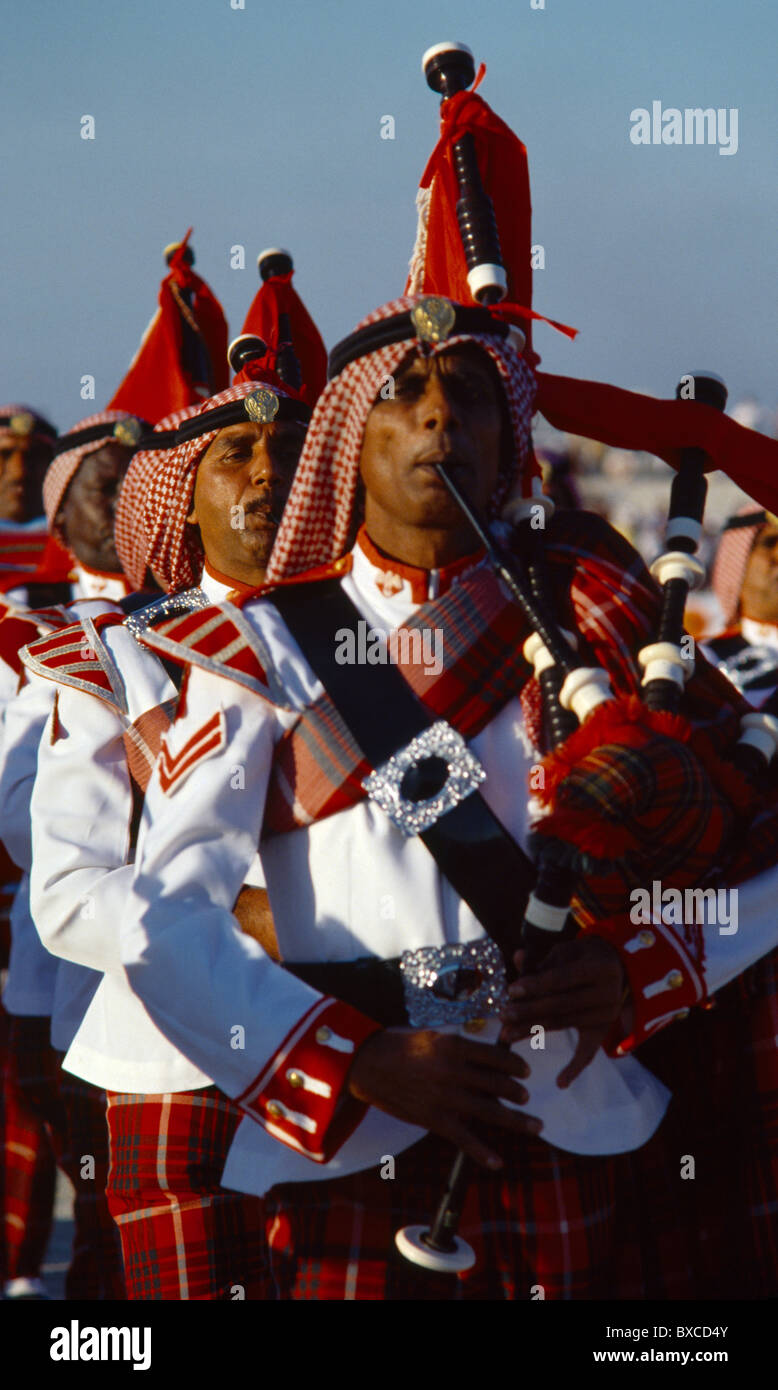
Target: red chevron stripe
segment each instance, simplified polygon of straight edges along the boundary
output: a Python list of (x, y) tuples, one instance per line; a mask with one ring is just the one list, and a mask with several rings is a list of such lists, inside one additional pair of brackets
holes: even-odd
[(203, 759), (226, 744), (226, 726), (223, 712), (219, 710), (191, 737), (175, 755), (171, 755), (166, 740), (162, 740), (160, 756), (160, 785), (165, 793), (182, 780)]

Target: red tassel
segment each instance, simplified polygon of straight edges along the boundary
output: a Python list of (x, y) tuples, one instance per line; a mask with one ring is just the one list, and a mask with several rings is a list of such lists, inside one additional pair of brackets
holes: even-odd
[(293, 347), (299, 363), (303, 382), (299, 397), (312, 407), (326, 384), (327, 356), (323, 341), (314, 322), (291, 283), (293, 272), (282, 275), (272, 276), (260, 286), (247, 313), (242, 332), (255, 334), (261, 338), (277, 353), (280, 346), (279, 317), (285, 312), (289, 317)]
[(160, 284), (159, 307), (122, 382), (107, 408), (126, 410), (154, 423), (170, 413), (203, 401), (202, 384), (194, 382), (184, 368), (181, 355), (182, 340), (181, 313), (174, 291), (186, 288), (194, 290), (191, 311), (208, 354), (211, 375), (210, 388), (212, 395), (222, 391), (230, 383), (227, 359), (228, 328), (222, 307), (205, 282), (184, 260), (185, 247), (192, 229), (190, 228), (181, 244), (171, 255), (170, 270)]

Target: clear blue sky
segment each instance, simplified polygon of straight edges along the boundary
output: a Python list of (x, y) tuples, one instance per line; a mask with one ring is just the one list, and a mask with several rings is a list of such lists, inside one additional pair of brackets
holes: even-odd
[[(489, 69), (481, 93), (529, 146), (535, 241), (546, 246), (547, 268), (535, 274), (535, 307), (582, 330), (574, 345), (541, 326), (536, 339), (546, 369), (670, 394), (679, 371), (709, 365), (727, 377), (733, 398), (752, 391), (766, 404), (778, 405), (775, 363), (778, 202), (777, 8), (772, 0), (546, 0), (545, 10), (532, 10), (530, 0), (390, 0), (245, 1), (245, 10), (233, 10), (227, 0), (39, 0), (5, 9), (0, 100), (0, 182), (3, 210), (0, 291), (0, 399), (30, 401), (65, 428), (92, 408), (78, 398), (81, 375), (96, 376), (96, 408), (105, 404), (121, 378), (156, 303), (164, 245), (193, 224), (198, 268), (221, 299), (234, 334), (257, 287), (255, 253), (268, 244), (288, 245), (296, 258), (298, 286), (330, 347), (365, 311), (402, 290), (415, 230), (414, 200), (418, 179), (437, 134), (437, 101), (420, 76), (420, 53), (431, 43), (452, 37), (467, 42)], [(739, 109), (739, 152), (727, 158), (713, 146), (633, 146), (629, 139), (631, 109), (670, 106)], [(246, 245), (247, 270), (230, 270), (229, 247)], [(80, 119), (87, 113), (97, 122), (94, 142), (80, 139)], [(380, 140), (380, 117), (395, 116), (396, 140)]]

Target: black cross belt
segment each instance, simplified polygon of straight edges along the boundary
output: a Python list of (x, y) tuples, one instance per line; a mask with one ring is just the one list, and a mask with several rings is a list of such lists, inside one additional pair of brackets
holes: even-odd
[[(370, 765), (376, 769), (418, 737), (432, 728), (434, 721), (394, 664), (339, 664), (334, 655), (346, 629), (356, 637), (355, 625), (364, 619), (342, 588), (340, 580), (336, 579), (278, 588), (271, 599)], [(512, 954), (517, 949), (527, 901), (536, 877), (534, 865), (493, 813), (479, 792), (474, 790), (419, 834), (443, 874), (470, 908), (490, 937), (497, 943), (513, 975)], [(426, 757), (403, 778), (403, 793), (410, 801), (421, 801), (436, 792), (440, 758)]]

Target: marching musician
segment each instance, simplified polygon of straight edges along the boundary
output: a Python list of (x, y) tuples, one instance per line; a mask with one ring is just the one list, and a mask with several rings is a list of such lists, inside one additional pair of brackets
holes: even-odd
[[(465, 842), (444, 865), (422, 835), (402, 770), (424, 767), (436, 816), (449, 809), (450, 784), (471, 775), (468, 748), (480, 765), (479, 815), (496, 816), (507, 852), (528, 839), (527, 788), (540, 744), (537, 686), (520, 654), (526, 627), (503, 595), (434, 467), (444, 461), (476, 504), (494, 516), (518, 474), (527, 475), (532, 374), (487, 311), (414, 296), (375, 310), (331, 356), (332, 379), (316, 409), (263, 589), (236, 604), (161, 623), (141, 640), (189, 664), (182, 704), (150, 782), (122, 948), (128, 979), (157, 1025), (245, 1116), (234, 1137), (224, 1133), (225, 1186), (268, 1196), (272, 1277), (286, 1298), (454, 1297), (451, 1278), (412, 1270), (391, 1253), (395, 1225), (427, 1216), (450, 1164), (450, 1140), (483, 1166), (465, 1205), (462, 1228), (480, 1257), (464, 1284), (464, 1297), (528, 1298), (541, 1285), (547, 1298), (643, 1296), (648, 1285), (622, 1195), (635, 1181), (629, 1152), (653, 1143), (669, 1098), (629, 1054), (635, 1045), (684, 1014), (704, 996), (700, 935), (663, 925), (641, 934), (621, 911), (560, 948), (554, 967), (498, 1006), (516, 1045), (510, 1053), (483, 1046), (501, 1031), (489, 1017), (495, 969), (484, 927), (466, 903), (461, 868), (482, 879), (489, 870)], [(637, 690), (640, 677), (630, 650), (655, 617), (656, 593), (636, 554), (603, 523), (570, 515), (549, 527), (548, 546), (567, 627), (574, 623), (621, 689)], [(344, 607), (383, 639), (427, 719), (444, 720), (442, 752), (418, 761), (396, 725), (398, 694), (374, 685), (368, 700), (360, 668), (334, 665), (325, 648), (348, 649), (327, 621)], [(231, 910), (259, 842), (275, 925), (261, 945), (240, 932)], [(687, 874), (700, 838), (693, 793), (680, 782), (662, 790), (676, 811), (674, 857)], [(455, 1014), (423, 988), (429, 953), (477, 984), (471, 1000), (454, 999)], [(403, 658), (393, 637), (422, 626), (442, 633), (443, 673), (437, 677), (409, 639)], [(704, 668), (693, 680), (702, 724), (729, 689)], [(527, 1041), (536, 1026), (548, 1031), (551, 1068)], [(714, 843), (723, 819), (718, 804), (707, 829)], [(396, 762), (364, 751), (378, 740)], [(407, 1028), (411, 1001), (423, 1023)], [(419, 746), (435, 748), (435, 725)]]
[[(138, 643), (139, 634), (162, 619), (251, 591), (261, 582), (305, 434), (309, 408), (249, 367), (253, 374), (212, 398), (158, 424), (159, 449), (152, 438), (134, 457), (122, 489), (116, 516), (116, 546), (133, 589), (141, 590), (150, 576), (167, 595), (127, 617), (121, 610), (81, 630), (73, 628), (33, 644), (22, 654), (30, 678), (29, 699), (42, 687), (58, 700), (40, 747), (32, 805), (32, 911), (39, 933), (51, 953), (102, 975), (93, 999), (79, 1020), (63, 1063), (71, 1082), (108, 1090), (111, 1173), (108, 1196), (122, 1244), (129, 1299), (230, 1298), (236, 1284), (251, 1299), (267, 1296), (263, 1206), (256, 1198), (221, 1189), (221, 1150), (238, 1117), (210, 1083), (210, 1077), (158, 1030), (127, 984), (119, 957), (118, 926), (132, 875), (131, 862), (146, 782), (176, 699), (180, 670)], [(249, 930), (268, 913), (262, 876), (249, 871), (239, 908)], [(186, 437), (170, 439), (172, 425)]]
[[(50, 1133), (57, 1160), (76, 1188), (74, 1256), (65, 1282), (71, 1298), (110, 1298), (123, 1296), (120, 1252), (104, 1196), (108, 1160), (104, 1096), (61, 1072), (60, 1061), (72, 1038), (74, 1019), (80, 1017), (98, 982), (94, 972), (61, 968), (40, 943), (29, 912), (30, 833), (29, 802), (39, 740), (54, 694), (42, 689), (33, 700), (9, 699), (4, 710), (2, 773), (0, 777), (0, 834), (23, 875), (11, 912), (11, 952), (4, 1004), (11, 1016), (7, 1092), (12, 1110), (35, 1117)], [(23, 668), (18, 654), (20, 646), (75, 621), (81, 615), (97, 618), (129, 591), (113, 541), (113, 520), (117, 493), (141, 430), (140, 422), (125, 412), (111, 410), (88, 416), (58, 440), (42, 486), (48, 528), (71, 561), (71, 577), (58, 588), (62, 606), (22, 613), (11, 610), (0, 624), (0, 667), (15, 690)], [(29, 1193), (34, 1174), (18, 1142), (6, 1148), (7, 1161), (18, 1170), (7, 1182), (19, 1193)], [(85, 1175), (80, 1157), (87, 1151), (94, 1159), (94, 1173)], [(11, 1294), (28, 1286), (11, 1273), (8, 1280)]]

